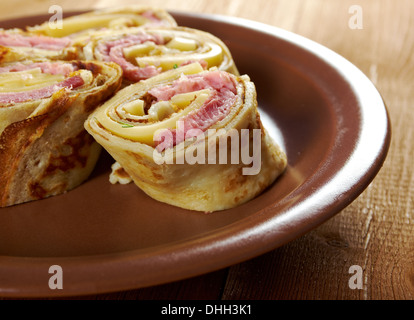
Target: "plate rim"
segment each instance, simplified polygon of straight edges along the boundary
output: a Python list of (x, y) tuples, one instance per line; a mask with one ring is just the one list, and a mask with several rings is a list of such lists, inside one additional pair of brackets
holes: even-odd
[[(281, 246), (306, 233), (326, 221), (346, 207), (362, 193), (380, 171), (387, 156), (391, 141), (391, 125), (386, 104), (375, 86), (362, 71), (346, 59), (328, 48), (310, 39), (283, 29), (248, 19), (217, 14), (195, 13), (168, 10), (172, 15), (225, 23), (267, 34), (294, 45), (307, 52), (317, 56), (336, 70), (346, 80), (355, 76), (362, 81), (364, 90), (355, 86), (353, 81), (347, 81), (358, 98), (363, 98), (360, 107), (363, 119), (369, 121), (369, 129), (372, 129), (374, 120), (367, 117), (372, 110), (371, 106), (369, 110), (362, 108), (368, 103), (361, 93), (367, 90), (374, 95), (376, 105), (380, 104), (382, 108), (375, 116), (381, 121), (380, 135), (376, 135), (376, 144), (371, 146), (374, 152), (370, 159), (366, 160), (357, 176), (356, 183), (349, 182), (343, 190), (319, 190), (318, 197), (336, 199), (342, 197), (339, 202), (325, 201), (321, 206), (314, 202), (316, 194), (312, 193), (301, 205), (301, 211), (295, 207), (295, 213), (288, 207), (277, 215), (254, 224), (254, 228), (243, 228), (253, 218), (249, 216), (230, 225), (234, 228), (223, 227), (190, 240), (186, 239), (166, 248), (162, 246), (150, 248), (151, 253), (141, 249), (113, 253), (74, 257), (28, 257), (0, 256), (0, 280), (5, 271), (17, 274), (25, 274), (22, 279), (28, 280), (34, 275), (45, 273), (44, 280), (51, 276), (44, 270), (52, 264), (61, 264), (65, 266), (65, 279), (70, 279), (71, 274), (82, 275), (83, 282), (73, 283), (64, 290), (54, 291), (48, 288), (40, 289), (35, 285), (0, 288), (0, 296), (11, 297), (52, 297), (97, 294), (135, 289), (181, 280), (224, 268), (260, 255)], [(178, 266), (179, 273), (169, 270), (161, 274), (160, 267), (155, 268), (155, 272), (148, 279), (132, 279), (144, 262), (148, 265), (148, 260), (161, 254), (168, 265)], [(258, 243), (264, 244), (261, 248), (232, 255), (220, 264), (215, 259), (191, 271), (192, 259), (211, 257), (212, 253), (225, 247), (225, 252), (229, 254), (242, 245), (256, 247)], [(312, 223), (303, 225), (299, 232), (287, 234), (290, 225), (287, 216), (296, 218), (309, 206), (317, 213), (312, 216)], [(366, 147), (370, 134), (365, 126), (361, 125), (362, 135), (351, 154), (355, 156), (356, 151)], [(343, 170), (355, 172), (354, 162), (361, 160), (357, 157), (347, 162)], [(3, 23), (38, 17), (45, 15), (35, 15), (2, 20)], [(258, 211), (263, 215), (271, 215), (274, 203)], [(112, 277), (117, 270), (126, 269), (133, 272), (116, 278)], [(93, 272), (98, 266), (102, 270), (98, 280)], [(286, 229), (273, 230), (272, 226), (286, 224)], [(275, 233), (285, 235), (282, 242), (279, 237), (275, 240)], [(272, 232), (263, 239), (264, 230)], [(338, 64), (344, 64), (346, 68), (338, 69)], [(183, 277), (183, 270), (188, 270), (187, 274)], [(31, 267), (28, 273), (27, 262)], [(102, 279), (106, 279), (106, 283), (102, 284)], [(335, 177), (342, 176), (338, 172)], [(329, 184), (323, 186), (329, 189)], [(79, 259), (84, 262), (79, 265)], [(71, 13), (78, 14), (79, 10)], [(140, 258), (144, 255), (147, 260)]]

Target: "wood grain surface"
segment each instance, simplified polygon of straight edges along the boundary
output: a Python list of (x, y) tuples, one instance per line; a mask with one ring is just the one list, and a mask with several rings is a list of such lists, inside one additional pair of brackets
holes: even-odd
[[(161, 7), (168, 10), (211, 13), (242, 17), (276, 26), (299, 34), (321, 43), (345, 57), (362, 70), (374, 83), (382, 95), (387, 105), (392, 125), (392, 141), (390, 151), (382, 169), (368, 188), (349, 206), (330, 220), (311, 232), (280, 248), (256, 258), (213, 273), (177, 282), (144, 289), (74, 298), (91, 299), (244, 299), (260, 300), (287, 299), (338, 299), (343, 300), (414, 299), (414, 184), (413, 167), (414, 151), (414, 57), (414, 1), (410, 0), (351, 0), (179, 0), (137, 0), (133, 1), (117, 0), (117, 4), (143, 4)], [(64, 10), (88, 9), (111, 6), (114, 2), (109, 0), (67, 0), (63, 1), (21, 0), (7, 0), (0, 3), (0, 19), (36, 14), (45, 14), (51, 4), (60, 4)], [(361, 266), (363, 271), (363, 285), (361, 289), (352, 289), (348, 286), (351, 275), (348, 269), (353, 265)], [(362, 29), (351, 29), (353, 4), (362, 9)]]

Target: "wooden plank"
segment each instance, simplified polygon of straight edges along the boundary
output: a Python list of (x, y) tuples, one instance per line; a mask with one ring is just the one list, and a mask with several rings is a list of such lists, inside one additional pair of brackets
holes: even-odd
[[(413, 2), (401, 1), (396, 4), (390, 1), (360, 2), (363, 9), (364, 29), (354, 30), (347, 27), (348, 8), (351, 2), (343, 1), (324, 2), (319, 0), (319, 6), (305, 1), (299, 20), (292, 30), (321, 43), (346, 57), (368, 75), (378, 88), (389, 108), (393, 130), (393, 141), (388, 158), (382, 170), (371, 185), (356, 201), (337, 216), (314, 231), (278, 250), (230, 269), (228, 281), (223, 295), (224, 299), (241, 299), (245, 298), (260, 299), (414, 299), (414, 254), (412, 249), (414, 244), (412, 228), (414, 215), (413, 210), (413, 147), (414, 135), (413, 128), (414, 115), (410, 109), (414, 102), (412, 90), (414, 61), (412, 56), (414, 40), (413, 21), (409, 16), (413, 9)], [(351, 290), (347, 284), (351, 276), (348, 272), (351, 265), (362, 266), (364, 283), (361, 290)]]

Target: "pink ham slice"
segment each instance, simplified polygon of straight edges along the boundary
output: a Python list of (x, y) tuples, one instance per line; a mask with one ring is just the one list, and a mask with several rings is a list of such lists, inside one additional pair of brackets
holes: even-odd
[(169, 100), (174, 96), (178, 94), (191, 92), (209, 88), (211, 88), (217, 91), (231, 91), (235, 96), (236, 92), (235, 80), (229, 73), (217, 70), (215, 71), (207, 72), (203, 74), (189, 75), (190, 76), (183, 75), (177, 80), (170, 85), (162, 87), (155, 87), (148, 92), (160, 101), (165, 101)]
[(8, 47), (30, 47), (40, 49), (58, 51), (63, 49), (69, 46), (72, 41), (68, 38), (54, 38), (45, 36), (37, 35), (24, 35), (12, 33), (0, 33), (0, 45)]
[[(157, 75), (162, 72), (162, 68), (158, 68), (151, 65), (144, 67), (140, 67), (133, 64), (126, 59), (123, 52), (123, 49), (131, 46), (148, 42), (152, 42), (157, 45), (165, 44), (164, 39), (160, 36), (148, 34), (142, 31), (141, 33), (128, 35), (120, 39), (98, 44), (97, 49), (103, 56), (103, 60), (114, 62), (121, 66), (124, 73), (124, 78), (132, 82), (136, 82), (150, 78)], [(206, 69), (208, 65), (206, 61), (200, 60), (199, 62), (204, 69)], [(179, 65), (182, 66), (195, 62), (194, 60), (190, 60)]]
[(12, 65), (4, 67), (0, 67), (0, 73), (9, 72), (16, 72), (28, 70), (36, 68), (40, 68), (43, 73), (54, 74), (52, 75), (61, 74), (66, 76), (75, 70), (74, 69), (73, 65), (69, 63), (49, 62), (38, 62), (40, 63), (26, 64), (20, 63), (16, 63)]
[(104, 61), (109, 61), (117, 63), (123, 69), (124, 77), (128, 80), (135, 82), (153, 77), (161, 72), (161, 68), (157, 68), (154, 66), (148, 66), (141, 68), (127, 61), (123, 53), (123, 49), (137, 44), (141, 44), (145, 42), (153, 42), (156, 44), (163, 44), (163, 40), (162, 38), (147, 34), (143, 32), (142, 33), (129, 35), (121, 39), (106, 42), (98, 45), (97, 49), (103, 56)]
[[(62, 81), (53, 85), (38, 89), (28, 91), (14, 92), (0, 92), (0, 104), (5, 104), (18, 103), (51, 97), (54, 93), (63, 88), (70, 90), (77, 88), (83, 85), (84, 81), (80, 75), (74, 75), (76, 76), (69, 77)], [(40, 63), (36, 63), (25, 65), (21, 63), (13, 64), (15, 65), (0, 68), (0, 73), (7, 72), (13, 72), (33, 69), (39, 67), (41, 68), (42, 72), (53, 74), (61, 74), (65, 76), (76, 69), (69, 63), (47, 62)]]
[[(219, 70), (198, 75), (182, 76), (171, 85), (162, 87), (155, 87), (148, 92), (155, 97), (159, 101), (167, 101), (177, 94), (186, 93), (210, 88), (213, 92), (201, 108), (189, 114), (181, 119), (180, 133), (176, 130), (172, 130), (172, 141), (162, 140), (157, 143), (163, 143), (163, 147), (172, 147), (182, 142), (184, 138), (188, 138), (187, 133), (192, 129), (198, 129), (204, 132), (213, 125), (225, 118), (236, 101), (237, 95), (236, 83), (233, 76), (228, 73)], [(167, 139), (167, 135), (163, 137)]]
[(40, 89), (22, 92), (0, 93), (0, 103), (5, 104), (27, 102), (25, 101), (47, 98), (53, 95), (54, 93), (63, 88), (66, 88), (70, 90), (79, 87), (84, 84), (84, 82), (81, 76), (74, 76), (69, 78), (68, 78), (63, 81), (56, 84), (52, 86), (45, 87)]

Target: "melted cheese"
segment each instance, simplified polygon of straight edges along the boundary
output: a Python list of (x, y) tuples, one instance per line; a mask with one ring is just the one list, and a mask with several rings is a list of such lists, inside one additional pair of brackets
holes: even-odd
[(17, 92), (33, 90), (49, 86), (55, 84), (64, 80), (65, 79), (64, 75), (56, 75), (44, 73), (43, 74), (40, 68), (36, 68), (17, 72), (9, 72), (0, 74), (0, 92)]
[[(156, 131), (163, 129), (175, 129), (179, 120), (184, 116), (195, 110), (199, 109), (204, 103), (210, 95), (210, 89), (204, 89), (206, 90), (201, 90), (195, 93), (195, 99), (189, 101), (189, 105), (181, 111), (172, 113), (173, 108), (167, 111), (168, 108), (165, 103), (159, 105), (154, 107), (152, 118), (152, 121), (162, 119), (159, 121), (143, 124), (131, 125), (125, 125), (125, 123), (116, 121), (109, 116), (107, 108), (101, 108), (95, 115), (96, 120), (105, 128), (115, 134), (121, 137), (150, 145), (154, 144), (153, 138)], [(165, 117), (168, 112), (170, 116), (166, 118)]]

